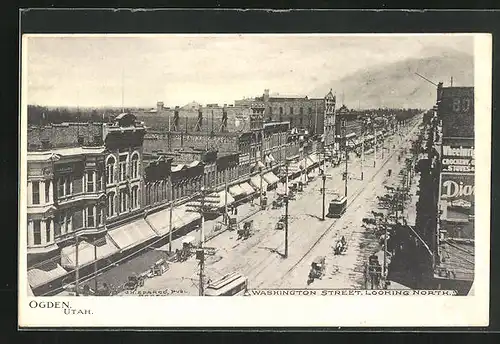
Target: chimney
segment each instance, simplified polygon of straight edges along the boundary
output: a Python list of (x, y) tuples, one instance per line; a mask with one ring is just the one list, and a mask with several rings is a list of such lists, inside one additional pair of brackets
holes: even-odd
[(158, 113), (162, 111), (164, 107), (164, 103), (160, 101), (158, 101), (157, 104), (157, 111)]
[(265, 102), (269, 101), (269, 89), (265, 89), (264, 92), (263, 97), (263, 101)]

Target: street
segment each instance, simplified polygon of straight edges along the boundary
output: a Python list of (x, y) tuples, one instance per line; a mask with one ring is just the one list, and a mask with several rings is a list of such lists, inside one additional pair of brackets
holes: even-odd
[[(364, 282), (362, 268), (367, 256), (380, 249), (377, 238), (367, 236), (361, 225), (361, 219), (372, 210), (377, 209), (374, 204), (376, 197), (384, 192), (384, 186), (388, 181), (387, 170), (393, 169), (392, 179), (396, 178), (400, 164), (397, 159), (397, 154), (406, 141), (394, 135), (386, 139), (385, 147), (390, 147), (390, 152), (381, 159), (382, 154), (379, 150), (376, 167), (373, 166), (373, 153), (365, 156), (363, 181), (361, 177), (361, 160), (352, 153), (348, 163), (349, 178), (348, 185), (348, 207), (346, 213), (339, 219), (326, 218), (322, 221), (321, 177), (317, 177), (308, 183), (303, 192), (297, 193), (296, 199), (289, 202), (288, 258), (284, 258), (284, 230), (276, 230), (275, 225), (280, 216), (284, 214), (284, 208), (256, 211), (257, 207), (246, 204), (239, 207), (239, 220), (247, 214), (255, 213), (248, 218), (253, 220), (252, 236), (245, 240), (238, 240), (236, 231), (225, 231), (206, 241), (205, 246), (216, 248), (216, 255), (207, 256), (205, 263), (205, 280), (215, 280), (230, 272), (240, 272), (249, 278), (249, 288), (305, 288), (311, 261), (318, 255), (326, 257), (326, 278), (314, 281), (310, 288), (326, 287), (331, 288), (360, 288)], [(184, 262), (170, 264), (170, 269), (163, 275), (145, 280), (144, 287), (139, 288), (139, 292), (155, 291), (168, 289), (184, 295), (198, 295), (199, 271), (198, 262), (194, 256)], [(334, 193), (344, 194), (343, 173), (346, 165), (342, 163), (337, 167), (326, 166), (326, 214), (328, 210), (328, 204)], [(331, 245), (343, 235), (347, 238), (348, 250), (342, 255), (334, 257)], [(214, 223), (205, 223), (207, 239)], [(268, 191), (269, 205), (277, 191)], [(190, 234), (199, 237), (199, 231)]]

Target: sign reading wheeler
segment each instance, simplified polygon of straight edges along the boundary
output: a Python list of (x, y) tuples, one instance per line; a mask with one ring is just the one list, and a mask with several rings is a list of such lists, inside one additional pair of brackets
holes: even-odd
[(445, 145), (442, 148), (443, 155), (442, 162), (442, 172), (452, 172), (471, 173), (475, 172), (474, 147), (464, 147), (462, 146), (456, 147)]

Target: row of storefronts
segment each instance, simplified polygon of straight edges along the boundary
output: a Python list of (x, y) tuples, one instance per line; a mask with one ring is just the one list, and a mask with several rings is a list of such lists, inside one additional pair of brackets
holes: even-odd
[[(88, 239), (82, 239), (77, 243), (63, 247), (59, 255), (41, 264), (31, 267), (28, 272), (28, 281), (35, 294), (40, 295), (54, 293), (70, 280), (74, 279), (74, 273), (77, 266), (80, 272), (80, 277), (93, 272), (96, 264), (101, 268), (105, 264), (110, 264), (121, 259), (125, 254), (139, 250), (145, 245), (149, 245), (153, 242), (158, 242), (168, 237), (170, 230), (174, 233), (191, 229), (199, 225), (201, 214), (190, 211), (187, 200), (176, 201), (170, 210), (170, 203), (143, 216), (138, 216), (133, 220), (109, 229), (105, 235), (96, 240)], [(212, 207), (222, 215), (226, 207), (249, 201), (260, 194), (261, 190), (266, 191), (276, 188), (283, 178), (278, 177), (277, 169), (265, 169), (245, 179), (238, 180), (227, 187), (227, 194), (225, 188), (216, 191), (210, 196), (218, 198), (218, 202)], [(302, 172), (310, 173), (314, 168), (318, 167), (320, 162), (318, 155), (314, 153), (298, 161), (290, 161), (289, 174), (290, 181), (301, 178)]]

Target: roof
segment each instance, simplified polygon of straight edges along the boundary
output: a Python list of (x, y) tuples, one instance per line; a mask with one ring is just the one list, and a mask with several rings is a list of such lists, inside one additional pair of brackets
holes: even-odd
[(79, 146), (81, 147), (59, 148), (54, 148), (49, 151), (41, 152), (28, 152), (28, 161), (45, 161), (53, 159), (57, 159), (57, 156), (65, 157), (70, 156), (82, 155), (87, 154), (102, 154), (105, 150), (105, 146), (93, 147), (87, 147)]

